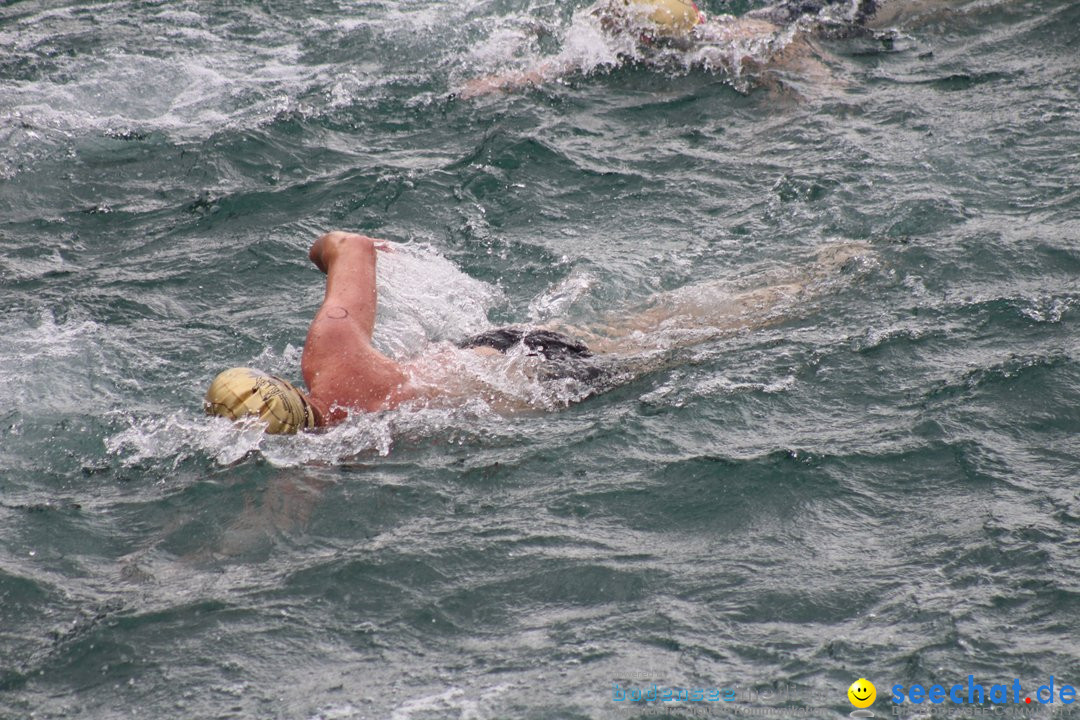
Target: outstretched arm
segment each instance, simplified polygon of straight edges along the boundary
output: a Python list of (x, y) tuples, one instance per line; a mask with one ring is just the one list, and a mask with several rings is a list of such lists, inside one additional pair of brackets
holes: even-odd
[(873, 29), (880, 29), (898, 25), (906, 25), (917, 24), (921, 21), (930, 20), (959, 6), (968, 0), (862, 0), (860, 10), (867, 26)]
[(463, 99), (470, 99), (483, 95), (500, 92), (510, 92), (526, 87), (537, 86), (554, 79), (559, 75), (555, 68), (555, 64), (549, 61), (540, 64), (530, 70), (512, 71), (475, 78), (467, 82), (457, 94)]

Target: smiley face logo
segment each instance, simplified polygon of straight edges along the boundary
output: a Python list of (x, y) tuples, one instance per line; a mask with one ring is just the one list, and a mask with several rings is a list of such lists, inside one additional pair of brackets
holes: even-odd
[(874, 685), (863, 677), (852, 683), (848, 690), (848, 697), (853, 706), (857, 708), (866, 708), (873, 704), (876, 698), (876, 689)]

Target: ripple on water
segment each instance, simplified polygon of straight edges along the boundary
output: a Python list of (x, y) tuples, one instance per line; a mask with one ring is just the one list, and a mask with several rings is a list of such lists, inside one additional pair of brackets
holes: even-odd
[[(134, 706), (160, 716), (341, 717), (597, 717), (611, 710), (610, 684), (649, 675), (648, 682), (771, 688), (789, 682), (829, 698), (810, 718), (842, 713), (851, 668), (909, 684), (953, 676), (1063, 678), (1075, 655), (1077, 501), (1075, 287), (1077, 2), (970, 2), (879, 38), (828, 42), (839, 87), (789, 103), (671, 57), (663, 68), (613, 67), (622, 46), (598, 35), (579, 3), (508, 2), (249, 5), (119, 3), (61, 8), (16, 2), (0, 10), (0, 307), (0, 511), (3, 715), (127, 715)], [(380, 347), (399, 357), (502, 323), (593, 320), (680, 287), (684, 302), (806, 270), (811, 256), (836, 244), (868, 243), (879, 260), (848, 272), (769, 327), (711, 339), (599, 396), (558, 411), (504, 419), (480, 402), (460, 409), (378, 414), (314, 435), (275, 437), (200, 415), (204, 386), (224, 366), (253, 365), (297, 379), (302, 342), (323, 281), (303, 256), (311, 236), (336, 225), (390, 238), (399, 251), (381, 258)], [(575, 70), (563, 83), (474, 101), (446, 97), (472, 77), (549, 57)]]

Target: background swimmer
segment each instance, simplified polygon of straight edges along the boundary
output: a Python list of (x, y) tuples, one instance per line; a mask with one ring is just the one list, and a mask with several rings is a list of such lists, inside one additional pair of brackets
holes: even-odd
[(647, 308), (625, 316), (612, 316), (588, 328), (551, 324), (541, 327), (513, 327), (490, 330), (452, 344), (436, 344), (415, 357), (398, 361), (379, 351), (372, 342), (376, 315), (376, 255), (390, 246), (372, 238), (354, 233), (332, 232), (322, 236), (310, 247), (309, 258), (327, 275), (326, 294), (308, 332), (301, 362), (306, 394), (280, 378), (246, 368), (234, 368), (218, 375), (205, 397), (207, 413), (237, 419), (255, 415), (266, 423), (267, 432), (284, 433), (336, 424), (352, 411), (373, 412), (413, 404), (419, 406), (461, 406), (477, 398), (499, 412), (554, 408), (552, 404), (514, 391), (514, 384), (502, 382), (512, 373), (521, 382), (539, 385), (558, 382), (573, 392), (559, 396), (565, 405), (671, 363), (673, 351), (736, 331), (764, 327), (781, 321), (825, 288), (837, 269), (869, 250), (865, 245), (832, 246), (808, 268), (763, 287), (733, 291), (728, 286), (706, 283), (659, 295)]
[[(738, 16), (723, 14), (707, 17), (692, 0), (601, 0), (575, 16), (575, 24), (591, 24), (613, 45), (620, 64), (640, 62), (660, 67), (674, 63), (727, 75), (739, 89), (746, 90), (758, 85), (778, 90), (789, 75), (820, 85), (836, 82), (827, 64), (828, 55), (817, 42), (817, 38), (869, 33), (898, 21), (903, 14), (914, 15), (947, 6), (956, 0), (788, 0)], [(499, 91), (510, 91), (554, 81), (583, 70), (572, 56), (560, 54), (533, 67), (476, 78), (466, 83), (458, 95), (466, 99)]]

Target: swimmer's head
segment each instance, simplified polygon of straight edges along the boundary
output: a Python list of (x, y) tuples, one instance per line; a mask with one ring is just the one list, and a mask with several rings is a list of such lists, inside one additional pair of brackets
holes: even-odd
[(686, 38), (694, 28), (707, 20), (692, 0), (601, 0), (593, 11), (600, 20), (605, 30), (616, 32), (632, 28), (639, 29), (647, 36), (658, 38)]
[(305, 396), (290, 383), (282, 379), (251, 368), (233, 368), (220, 373), (213, 381), (205, 396), (204, 407), (207, 414), (221, 416), (234, 420), (255, 416), (266, 424), (265, 431), (274, 434), (289, 434), (316, 427), (318, 414)]

